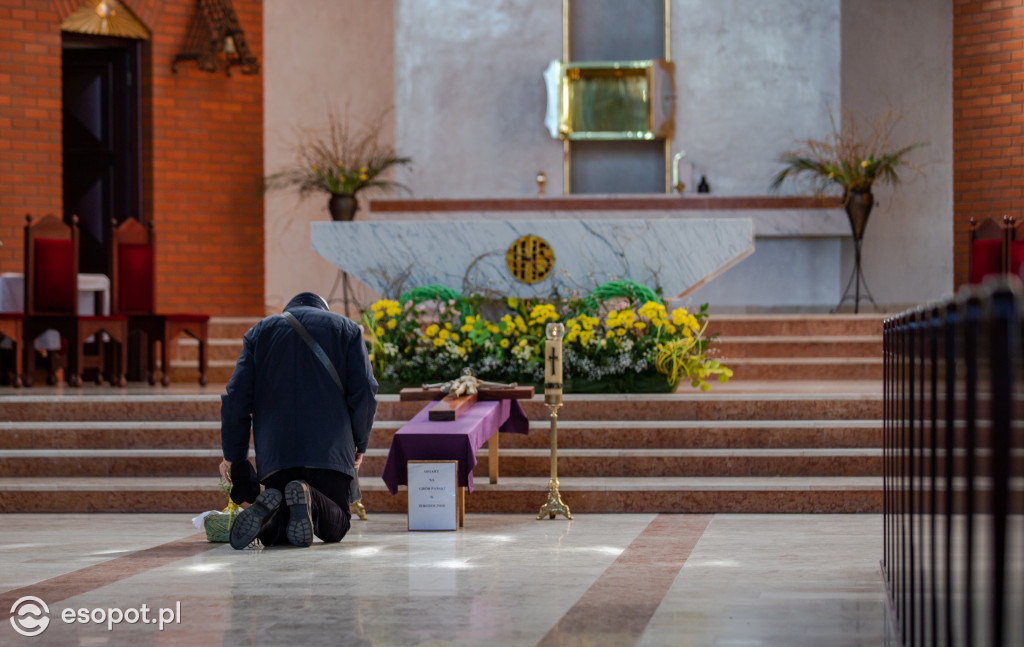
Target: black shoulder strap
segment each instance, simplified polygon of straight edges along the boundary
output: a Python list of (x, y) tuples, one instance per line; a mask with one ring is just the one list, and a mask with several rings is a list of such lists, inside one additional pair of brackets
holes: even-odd
[(311, 349), (319, 360), (325, 367), (343, 395), (345, 395), (345, 389), (336, 370), (334, 365), (321, 346), (310, 334), (297, 318), (289, 312), (285, 311), (281, 315), (296, 331), (304, 341)]

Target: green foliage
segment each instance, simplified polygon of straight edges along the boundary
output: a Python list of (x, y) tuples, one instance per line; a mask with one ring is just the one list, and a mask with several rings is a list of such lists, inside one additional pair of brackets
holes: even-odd
[(854, 118), (844, 113), (841, 125), (832, 120), (832, 133), (824, 140), (805, 140), (797, 150), (784, 152), (777, 160), (785, 167), (772, 178), (770, 188), (777, 191), (788, 178), (807, 177), (815, 192), (821, 193), (834, 186), (839, 187), (845, 201), (852, 191), (869, 191), (876, 181), (886, 184), (898, 184), (900, 180), (899, 168), (910, 165), (906, 158), (910, 152), (925, 145), (923, 142), (897, 147), (890, 144), (898, 118), (893, 112), (872, 121), (869, 135), (864, 135)]
[(361, 315), (375, 376), (384, 384), (417, 384), (451, 379), (468, 366), (484, 379), (535, 384), (543, 382), (545, 329), (550, 322), (562, 322), (567, 330), (563, 345), (565, 384), (602, 383), (625, 389), (648, 387), (646, 376), (659, 375), (663, 385), (672, 389), (683, 379), (706, 391), (710, 376), (726, 382), (733, 372), (708, 355), (712, 338), (704, 334), (708, 315), (706, 303), (694, 314), (681, 307), (669, 313), (660, 299), (646, 287), (625, 280), (602, 286), (582, 300), (555, 300), (506, 298), (488, 302), (478, 296), (464, 298), (444, 286), (423, 286), (404, 293), (399, 301), (379, 300)]
[(393, 167), (411, 165), (411, 158), (398, 156), (393, 147), (382, 144), (380, 138), (384, 115), (358, 133), (354, 131), (348, 118), (339, 116), (333, 109), (328, 109), (328, 121), (326, 129), (301, 129), (297, 130), (296, 165), (265, 178), (266, 189), (295, 188), (300, 195), (319, 192), (354, 195), (365, 189), (394, 190), (407, 188), (401, 184), (382, 176)]

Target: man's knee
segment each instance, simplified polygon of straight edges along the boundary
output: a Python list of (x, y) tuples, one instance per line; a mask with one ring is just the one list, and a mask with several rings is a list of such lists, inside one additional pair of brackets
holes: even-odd
[(346, 511), (339, 509), (336, 514), (327, 519), (322, 515), (319, 520), (316, 535), (325, 543), (335, 543), (341, 541), (350, 529), (351, 523), (351, 515)]

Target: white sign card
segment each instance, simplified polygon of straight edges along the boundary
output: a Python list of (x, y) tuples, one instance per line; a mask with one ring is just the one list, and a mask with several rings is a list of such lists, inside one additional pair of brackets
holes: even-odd
[(408, 461), (408, 510), (409, 530), (457, 530), (458, 523), (457, 493), (458, 461)]

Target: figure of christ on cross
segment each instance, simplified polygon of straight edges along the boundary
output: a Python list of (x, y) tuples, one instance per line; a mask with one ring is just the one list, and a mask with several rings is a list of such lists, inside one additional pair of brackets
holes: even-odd
[(516, 383), (506, 384), (479, 380), (470, 368), (466, 368), (458, 379), (441, 383), (425, 384), (420, 388), (405, 388), (400, 391), (400, 401), (417, 401), (442, 400), (429, 411), (428, 419), (433, 421), (454, 420), (476, 402), (509, 399), (531, 399), (534, 395), (534, 387), (520, 387)]

